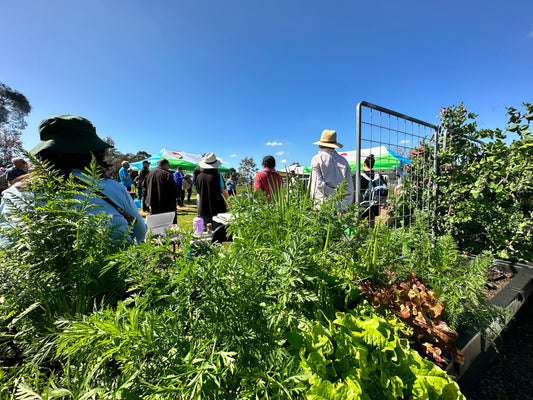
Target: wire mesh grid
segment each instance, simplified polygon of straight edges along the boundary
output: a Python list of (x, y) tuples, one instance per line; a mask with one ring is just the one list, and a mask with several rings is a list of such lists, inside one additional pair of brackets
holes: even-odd
[[(413, 215), (416, 209), (425, 209), (429, 212), (432, 190), (430, 177), (436, 167), (435, 159), (437, 126), (367, 102), (361, 102), (358, 106), (358, 121), (357, 142), (360, 164), (355, 176), (363, 177), (373, 173), (372, 179), (379, 175), (386, 180), (388, 191), (386, 198), (372, 201), (365, 178), (355, 179), (356, 199), (362, 210), (361, 215), (371, 223), (377, 219), (386, 223), (390, 226), (397, 226), (404, 222), (408, 224), (412, 222)], [(374, 165), (370, 173), (364, 162), (371, 153), (374, 157)]]

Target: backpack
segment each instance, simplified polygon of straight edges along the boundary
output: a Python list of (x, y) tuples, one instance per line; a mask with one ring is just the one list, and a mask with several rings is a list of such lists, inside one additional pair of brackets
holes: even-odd
[(187, 179), (183, 179), (182, 184), (182, 189), (186, 190), (190, 188), (191, 188), (191, 184), (189, 180)]
[(142, 184), (139, 173), (135, 178), (133, 184), (134, 182), (134, 184), (136, 188), (140, 188)]
[(373, 202), (380, 202), (382, 198), (386, 198), (388, 194), (388, 190), (387, 183), (382, 176), (378, 173), (375, 174), (374, 179), (372, 179), (364, 173), (360, 173), (364, 178), (368, 180), (368, 187), (363, 197), (365, 201), (366, 200)]
[(148, 173), (148, 171), (145, 171), (144, 168), (140, 170), (139, 171), (137, 175), (134, 180), (135, 187), (139, 189), (140, 188), (142, 188), (142, 184)]

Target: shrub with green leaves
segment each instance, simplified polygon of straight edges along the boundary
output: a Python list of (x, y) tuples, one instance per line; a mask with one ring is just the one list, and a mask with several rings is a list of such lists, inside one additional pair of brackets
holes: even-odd
[(493, 129), (478, 130), (475, 120), (476, 114), (468, 112), (462, 104), (445, 109), (441, 114), (443, 128), (448, 129), (446, 148), (441, 149), (439, 156), (440, 170), (434, 181), (438, 188), (437, 195), (435, 225), (440, 232), (450, 232), (458, 242), (461, 249), (474, 254), (489, 253), (503, 259), (526, 260), (533, 260), (533, 168), (531, 161), (533, 154), (533, 137), (530, 130), (530, 124), (533, 119), (533, 104), (523, 103), (523, 110), (508, 107), (509, 124), (505, 130)]

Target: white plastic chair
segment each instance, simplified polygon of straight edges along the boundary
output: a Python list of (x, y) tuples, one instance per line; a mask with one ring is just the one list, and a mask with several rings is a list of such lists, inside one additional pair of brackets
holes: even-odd
[(152, 236), (157, 235), (165, 235), (167, 231), (172, 224), (175, 216), (175, 212), (169, 212), (165, 213), (157, 214), (153, 215), (149, 215), (146, 217), (147, 233), (151, 232)]

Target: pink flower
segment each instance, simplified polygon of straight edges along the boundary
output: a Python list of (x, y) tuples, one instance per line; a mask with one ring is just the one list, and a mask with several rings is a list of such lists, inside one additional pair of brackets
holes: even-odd
[(445, 114), (449, 112), (446, 108), (441, 108), (440, 111), (441, 114)]

